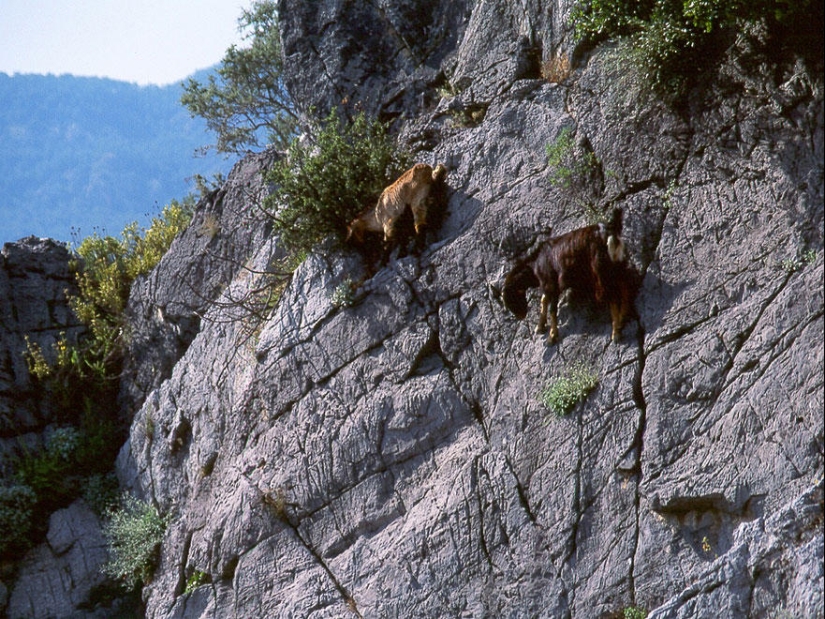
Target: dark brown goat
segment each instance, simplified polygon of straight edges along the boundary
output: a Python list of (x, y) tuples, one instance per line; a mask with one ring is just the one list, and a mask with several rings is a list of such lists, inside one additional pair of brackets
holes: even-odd
[(612, 338), (614, 342), (620, 339), (623, 325), (633, 309), (636, 286), (626, 258), (624, 244), (621, 238), (622, 210), (616, 207), (610, 222), (581, 228), (549, 239), (516, 263), (505, 279), (502, 294), (504, 305), (520, 320), (526, 316), (528, 308), (526, 293), (528, 289), (538, 287), (542, 292), (540, 317), (536, 332), (544, 332), (549, 308), (550, 324), (547, 342), (554, 343), (558, 337), (558, 324), (557, 315), (559, 298), (565, 290), (572, 289), (587, 296), (598, 303), (608, 303), (612, 320)]

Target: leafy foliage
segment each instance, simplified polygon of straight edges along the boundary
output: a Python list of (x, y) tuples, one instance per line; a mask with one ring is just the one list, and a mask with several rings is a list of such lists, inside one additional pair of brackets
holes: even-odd
[(54, 345), (52, 365), (38, 346), (29, 342), (27, 356), (30, 373), (42, 380), (50, 379), (67, 389), (74, 380), (76, 386), (84, 388), (83, 381), (103, 381), (118, 372), (128, 327), (123, 315), (133, 280), (140, 275), (147, 273), (159, 262), (173, 240), (189, 223), (192, 213), (192, 198), (182, 202), (173, 201), (164, 208), (160, 216), (153, 218), (149, 229), (140, 229), (136, 222), (125, 227), (120, 238), (95, 234), (84, 239), (78, 246), (77, 282), (79, 293), (69, 298), (70, 306), (80, 321), (88, 327), (90, 335), (80, 342), (71, 342), (64, 333)]
[(187, 580), (184, 592), (185, 594), (189, 594), (199, 587), (210, 582), (210, 575), (200, 570), (195, 570)]
[(341, 239), (349, 222), (367, 207), (374, 204), (385, 186), (411, 164), (410, 154), (400, 151), (381, 122), (368, 119), (362, 111), (349, 122), (340, 119), (335, 109), (315, 129), (313, 139), (306, 141), (293, 140), (287, 157), (276, 163), (266, 178), (274, 187), (272, 194), (266, 199), (265, 208), (272, 215), (276, 232), (280, 234), (282, 245), (292, 253), (310, 252), (325, 236), (334, 235)]
[(21, 552), (29, 547), (32, 527), (32, 518), (37, 498), (35, 492), (28, 486), (21, 484), (5, 485), (0, 483), (0, 530), (4, 531), (0, 539), (0, 555), (8, 556), (12, 554)]
[(169, 518), (161, 516), (151, 503), (141, 501), (130, 495), (125, 495), (120, 507), (111, 512), (103, 531), (108, 543), (110, 555), (109, 561), (103, 566), (103, 573), (119, 580), (130, 589), (134, 589), (151, 580), (159, 558), (159, 549)]
[(546, 146), (547, 162), (551, 169), (550, 180), (552, 184), (568, 189), (586, 182), (588, 176), (599, 164), (593, 152), (587, 152), (581, 155), (577, 154), (576, 150), (573, 130), (569, 127), (564, 127), (554, 141)]
[(85, 479), (82, 488), (82, 497), (93, 511), (99, 516), (102, 517), (116, 507), (118, 499), (118, 481), (113, 471), (102, 474), (95, 474)]
[(206, 120), (208, 128), (217, 135), (216, 149), (220, 152), (241, 153), (247, 148), (260, 146), (261, 132), (266, 132), (268, 141), (284, 149), (296, 134), (297, 120), (291, 100), (282, 81), (283, 62), (278, 27), (276, 3), (270, 0), (257, 0), (249, 10), (243, 10), (239, 25), (250, 45), (242, 48), (233, 45), (227, 51), (217, 71), (218, 76), (210, 75), (205, 84), (191, 78), (185, 84), (181, 101), (193, 117), (200, 116)]
[(331, 302), (333, 306), (337, 308), (350, 307), (355, 303), (355, 295), (356, 283), (350, 278), (345, 278), (334, 290), (331, 296)]
[(631, 41), (631, 55), (645, 80), (666, 96), (678, 96), (685, 88), (691, 75), (701, 68), (708, 66), (708, 51), (717, 35), (727, 32), (741, 32), (748, 23), (762, 20), (775, 24), (788, 23), (807, 12), (812, 0), (589, 0), (582, 2), (574, 9), (572, 18), (577, 38), (595, 43), (609, 38), (624, 37)]
[(557, 415), (562, 416), (570, 412), (575, 405), (586, 397), (598, 384), (598, 375), (584, 364), (576, 364), (563, 375), (551, 381), (541, 393), (539, 397), (542, 403)]
[(36, 527), (46, 526), (45, 520), (52, 511), (68, 504), (82, 494), (86, 497), (93, 508), (99, 507), (106, 499), (107, 488), (111, 491), (113, 479), (93, 481), (95, 477), (100, 477), (109, 472), (121, 441), (116, 439), (118, 430), (117, 425), (108, 411), (96, 409), (93, 397), (86, 397), (84, 410), (77, 424), (59, 427), (46, 436), (44, 443), (41, 447), (21, 445), (18, 455), (10, 459), (11, 479), (18, 484), (31, 490), (34, 497), (36, 512), (32, 525)]
[(3, 474), (33, 492), (35, 509), (32, 526), (35, 531), (45, 530), (46, 520), (51, 512), (83, 494), (93, 508), (100, 512), (111, 502), (114, 481), (105, 475), (110, 472), (120, 444), (122, 428), (117, 418), (117, 382), (128, 331), (124, 311), (133, 280), (152, 269), (160, 260), (177, 234), (190, 222), (193, 200), (188, 199), (182, 203), (172, 201), (147, 229), (139, 229), (136, 223), (126, 226), (120, 238), (95, 234), (83, 240), (78, 246), (76, 270), (78, 293), (69, 298), (70, 305), (77, 316), (88, 328), (88, 333), (79, 338), (62, 333), (50, 350), (45, 351), (29, 340), (25, 356), (30, 371), (56, 406), (58, 417), (66, 424), (48, 436), (42, 448), (20, 446), (20, 455), (11, 461), (11, 474)]
[(74, 462), (73, 457), (77, 449), (80, 437), (78, 431), (71, 427), (58, 428), (47, 437), (44, 449), (33, 452), (24, 449), (22, 457), (18, 459), (15, 467), (18, 477), (22, 483), (32, 489), (38, 497), (51, 497), (60, 496), (66, 492), (68, 474)]
[(574, 130), (570, 127), (565, 127), (559, 133), (555, 140), (546, 146), (547, 161), (549, 169), (549, 180), (551, 184), (563, 190), (572, 200), (583, 208), (589, 220), (599, 221), (600, 216), (593, 206), (604, 187), (601, 164), (595, 154), (585, 146), (576, 144)]

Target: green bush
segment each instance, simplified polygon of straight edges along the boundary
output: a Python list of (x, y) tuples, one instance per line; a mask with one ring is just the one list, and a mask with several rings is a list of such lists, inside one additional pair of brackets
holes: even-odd
[(47, 438), (43, 449), (33, 450), (22, 448), (22, 455), (14, 461), (13, 467), (20, 483), (33, 490), (40, 504), (59, 505), (72, 492), (75, 454), (80, 441), (80, 433), (74, 427), (63, 427), (55, 430)]
[(623, 619), (646, 619), (647, 615), (647, 611), (640, 607), (627, 607), (623, 609)]
[(410, 155), (400, 150), (381, 122), (369, 119), (361, 112), (348, 122), (342, 120), (334, 110), (316, 129), (312, 138), (306, 141), (293, 140), (286, 157), (276, 163), (266, 178), (274, 187), (273, 193), (266, 199), (265, 208), (273, 218), (275, 231), (280, 235), (282, 245), (292, 254), (308, 253), (322, 240), (330, 236), (343, 239), (348, 223), (367, 207), (374, 204), (385, 186), (412, 164)]
[(70, 297), (69, 304), (80, 321), (88, 327), (89, 335), (82, 341), (71, 341), (63, 333), (54, 345), (50, 360), (36, 344), (28, 342), (26, 357), (31, 374), (43, 381), (51, 380), (57, 389), (68, 389), (73, 384), (78, 390), (88, 393), (88, 381), (104, 381), (119, 373), (119, 366), (128, 331), (124, 311), (133, 281), (139, 276), (148, 272), (157, 264), (168, 249), (173, 239), (188, 225), (192, 215), (193, 198), (181, 202), (173, 201), (164, 208), (160, 216), (153, 218), (149, 229), (140, 229), (136, 222), (126, 226), (119, 238), (94, 234), (84, 239), (77, 248), (78, 261), (75, 265), (78, 293)]
[(331, 302), (334, 308), (350, 307), (354, 305), (355, 301), (355, 297), (356, 283), (350, 278), (345, 278), (334, 290), (331, 296)]
[(103, 567), (103, 573), (120, 581), (129, 589), (134, 589), (150, 581), (157, 566), (160, 546), (169, 519), (162, 517), (151, 503), (141, 501), (131, 495), (125, 495), (119, 508), (109, 513), (109, 517), (104, 527), (104, 535), (108, 543), (110, 559)]
[(94, 474), (84, 479), (82, 486), (82, 497), (93, 511), (99, 516), (102, 517), (113, 510), (116, 506), (118, 501), (118, 482), (114, 472), (109, 472), (102, 474)]
[(750, 22), (764, 21), (770, 24), (787, 24), (806, 14), (811, 4), (811, 0), (584, 0), (573, 9), (572, 18), (576, 38), (593, 43), (616, 37), (628, 39), (631, 45), (629, 57), (637, 66), (644, 79), (667, 98), (681, 95), (692, 76), (703, 67), (712, 66), (709, 51), (720, 34), (742, 32)]
[(187, 580), (184, 592), (185, 594), (189, 594), (202, 585), (207, 584), (211, 581), (209, 574), (199, 570), (195, 570)]
[[(58, 428), (48, 435), (41, 449), (21, 447), (21, 454), (11, 461), (14, 479), (34, 491), (39, 517), (43, 517), (55, 509), (62, 507), (87, 491), (87, 478), (103, 475), (109, 471), (116, 455), (120, 442), (115, 424), (108, 415), (95, 413), (90, 402), (81, 417), (78, 426), (66, 426)], [(107, 481), (108, 485), (116, 489), (116, 481)], [(90, 500), (90, 504), (95, 510), (95, 506)]]
[(0, 538), (0, 555), (8, 556), (25, 551), (30, 545), (33, 515), (34, 510), (37, 499), (36, 494), (29, 486), (19, 484), (0, 485), (0, 530), (2, 534)]
[[(133, 281), (139, 276), (148, 273), (159, 262), (177, 235), (184, 230), (191, 220), (193, 200), (181, 202), (173, 201), (164, 208), (160, 216), (154, 217), (148, 229), (140, 229), (136, 222), (125, 227), (120, 238), (95, 234), (83, 240), (76, 251), (82, 260), (82, 268), (77, 277), (80, 293), (69, 301), (78, 318), (90, 328), (91, 335), (86, 347), (83, 361), (87, 367), (105, 375), (113, 360), (117, 359), (122, 350), (127, 330), (123, 314)], [(80, 371), (87, 370), (81, 366)]]
[(177, 234), (187, 226), (192, 214), (193, 198), (182, 202), (172, 201), (146, 230), (132, 224), (125, 228), (120, 238), (95, 234), (83, 240), (76, 249), (78, 259), (74, 265), (79, 291), (68, 300), (77, 317), (89, 328), (87, 334), (79, 339), (63, 333), (50, 349), (44, 350), (29, 340), (25, 355), (30, 373), (36, 378), (64, 426), (50, 435), (42, 449), (21, 448), (21, 454), (10, 463), (10, 477), (31, 490), (35, 496), (34, 532), (44, 531), (50, 513), (82, 495), (86, 496), (92, 508), (102, 512), (111, 500), (113, 481), (95, 478), (110, 472), (125, 431), (118, 419), (116, 401), (119, 375), (129, 330), (124, 311), (133, 280), (152, 269), (160, 260)]
[(554, 141), (546, 146), (547, 163), (550, 168), (550, 183), (565, 189), (575, 189), (587, 183), (591, 174), (596, 172), (599, 164), (595, 154), (589, 151), (582, 153), (577, 152), (573, 130), (569, 127), (564, 127)]
[(562, 375), (550, 381), (540, 394), (539, 398), (542, 404), (559, 416), (569, 413), (576, 404), (581, 401), (598, 385), (599, 375), (582, 363), (575, 365)]

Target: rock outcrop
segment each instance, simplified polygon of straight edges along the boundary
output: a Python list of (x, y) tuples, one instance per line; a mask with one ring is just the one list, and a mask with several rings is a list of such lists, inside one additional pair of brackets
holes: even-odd
[(0, 254), (0, 462), (10, 449), (17, 445), (19, 436), (39, 434), (49, 423), (55, 423), (56, 410), (50, 400), (31, 379), (24, 354), (28, 346), (26, 338), (48, 355), (61, 333), (74, 338), (85, 329), (74, 316), (68, 304), (67, 292), (75, 290), (75, 278), (70, 266), (71, 256), (66, 246), (49, 239), (29, 237), (16, 242), (5, 243)]
[(260, 173), (269, 167), (278, 155), (270, 151), (248, 156), (235, 166), (222, 186), (201, 199), (189, 228), (174, 241), (174, 247), (149, 275), (137, 279), (132, 288), (128, 310), (131, 331), (121, 386), (120, 403), (124, 411), (134, 411), (151, 391), (170, 375), (173, 366), (178, 361), (200, 329), (201, 316), (215, 300), (227, 283), (247, 268), (246, 262), (252, 252), (266, 243), (271, 234), (271, 224), (262, 211), (262, 199), (266, 194)]
[[(96, 615), (89, 610), (94, 609), (96, 592), (105, 588), (108, 579), (101, 573), (101, 567), (107, 559), (107, 547), (101, 531), (99, 519), (83, 501), (77, 501), (67, 508), (59, 510), (52, 514), (47, 542), (30, 551), (20, 566), (20, 574), (5, 611), (7, 617), (64, 617), (86, 615), (80, 609), (85, 609), (90, 616)], [(105, 610), (95, 616), (114, 616)], [(119, 606), (109, 612), (120, 610)]]
[[(401, 137), (425, 163), (448, 162), (451, 192), (446, 223), (422, 256), (394, 260), (361, 286), (350, 305), (333, 302), (336, 288), (364, 274), (358, 255), (328, 248), (305, 259), (270, 314), (247, 312), (235, 301), (260, 293), (277, 247), (255, 216), (221, 229), (218, 252), (199, 233), (217, 201), (203, 202), (190, 230), (176, 241), (156, 272), (132, 292), (131, 308), (150, 336), (169, 339), (161, 358), (134, 354), (129, 401), (140, 404), (117, 466), (122, 485), (171, 515), (155, 577), (143, 590), (147, 617), (617, 617), (631, 605), (651, 611), (649, 617), (717, 617), (822, 616), (823, 603), (823, 158), (823, 67), (791, 49), (778, 53), (759, 32), (736, 39), (716, 72), (677, 110), (649, 95), (609, 46), (586, 53), (572, 49), (564, 24), (569, 3), (453, 2), (348, 3), (280, 1), (287, 82), (303, 110), (349, 103), (396, 120)], [(514, 251), (548, 228), (562, 232), (587, 223), (587, 205), (625, 208), (625, 239), (642, 280), (635, 319), (619, 344), (611, 344), (607, 312), (570, 300), (561, 306), (561, 341), (551, 348), (534, 332), (538, 298), (524, 323), (507, 313), (496, 294)], [(580, 363), (598, 374), (598, 387), (566, 417), (553, 416), (538, 398), (547, 383)], [(575, 150), (591, 162), (586, 183), (553, 185), (545, 149), (567, 129), (575, 135)], [(236, 172), (251, 182), (248, 200), (239, 189), (233, 213), (253, 213), (263, 187), (252, 159)], [(557, 84), (540, 77), (541, 63), (557, 55), (575, 56), (580, 64)], [(212, 255), (234, 251), (218, 275)]]

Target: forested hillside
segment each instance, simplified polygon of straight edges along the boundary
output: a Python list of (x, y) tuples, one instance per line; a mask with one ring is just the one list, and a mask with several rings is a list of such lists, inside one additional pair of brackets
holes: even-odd
[(105, 79), (46, 75), (0, 75), (0, 214), (0, 242), (9, 242), (30, 234), (70, 241), (73, 228), (83, 237), (98, 229), (117, 234), (129, 221), (144, 221), (172, 199), (181, 198), (196, 188), (191, 179), (196, 173), (209, 178), (216, 172), (226, 172), (233, 162), (218, 155), (195, 156), (195, 150), (211, 142), (201, 118), (192, 119), (180, 102), (181, 85), (145, 86)]

